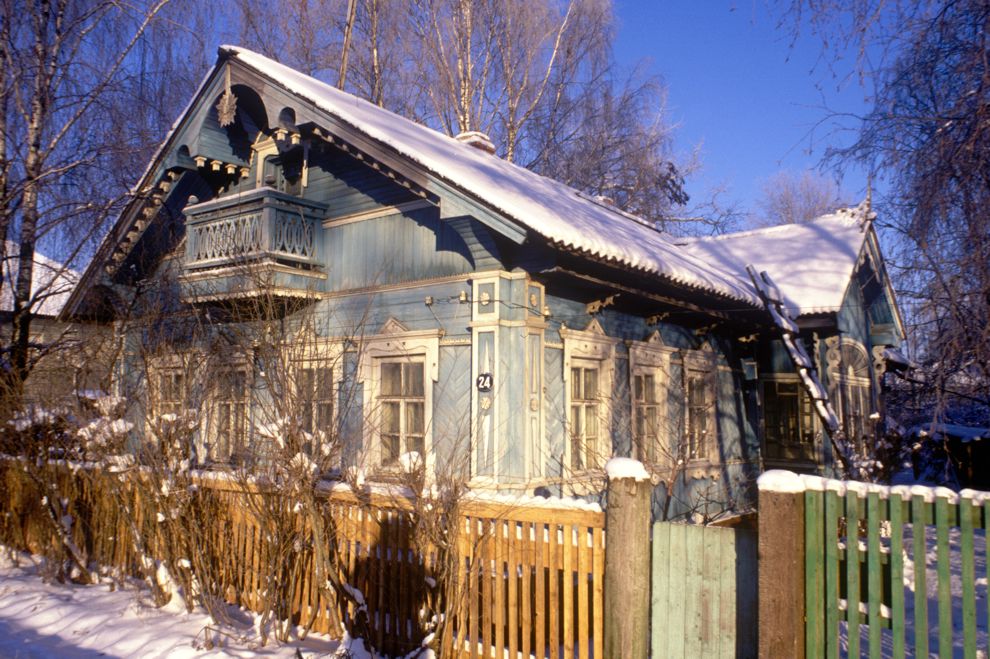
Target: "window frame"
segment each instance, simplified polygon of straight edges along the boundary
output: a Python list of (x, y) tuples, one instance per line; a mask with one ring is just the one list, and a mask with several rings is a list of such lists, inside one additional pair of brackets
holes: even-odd
[(384, 326), (381, 333), (367, 338), (359, 348), (357, 378), (364, 386), (363, 435), (367, 441), (367, 452), (364, 458), (373, 472), (386, 473), (397, 471), (395, 466), (383, 466), (382, 421), (382, 411), (378, 404), (382, 388), (381, 364), (399, 360), (417, 359), (423, 361), (423, 391), (424, 461), (428, 478), (433, 474), (435, 467), (432, 431), (434, 396), (434, 387), (439, 378), (439, 352), (440, 330), (409, 331), (395, 319), (390, 319)]
[[(607, 336), (597, 319), (593, 319), (585, 330), (573, 330), (562, 326), (560, 333), (564, 345), (563, 376), (565, 399), (564, 403), (565, 419), (564, 468), (572, 473), (581, 473), (601, 470), (613, 452), (611, 437), (613, 383), (615, 367), (615, 349), (620, 339)], [(573, 388), (572, 379), (572, 368), (588, 368), (596, 363), (598, 368), (597, 397), (598, 445), (592, 453), (586, 443), (582, 442), (583, 465), (575, 469), (574, 442), (571, 417)]]
[[(669, 408), (668, 401), (671, 379), (671, 361), (676, 350), (665, 345), (659, 332), (657, 331), (644, 341), (633, 341), (629, 343), (630, 409), (630, 431), (633, 457), (646, 464), (665, 465), (676, 461), (675, 451), (671, 447), (670, 436), (665, 440), (663, 435), (665, 428), (669, 423)], [(636, 377), (649, 376), (653, 378), (655, 402), (647, 405), (656, 408), (657, 426), (652, 437), (643, 437), (638, 427), (638, 408), (642, 404), (637, 399)]]
[[(322, 424), (330, 434), (331, 442), (335, 433), (340, 433), (339, 399), (343, 381), (343, 358), (344, 344), (323, 339), (310, 338), (302, 343), (301, 348), (290, 359), (292, 371), (292, 394), (296, 399), (296, 403), (301, 407), (307, 404), (314, 405), (321, 401), (330, 405), (330, 417)], [(330, 372), (327, 387), (328, 399), (319, 399), (315, 392), (313, 396), (304, 396), (299, 390), (302, 383), (301, 373), (307, 370), (318, 371), (325, 370)], [(307, 425), (313, 426), (312, 420), (307, 424), (304, 419), (300, 419), (300, 429), (316, 437), (315, 433), (316, 429)], [(310, 383), (311, 387), (318, 387), (316, 378)], [(333, 462), (339, 463), (339, 454)], [(315, 451), (316, 446), (311, 446), (310, 450)], [(340, 443), (338, 438), (338, 448)]]
[[(382, 357), (376, 358), (380, 384), (375, 404), (382, 412), (382, 420), (380, 426), (380, 452), (376, 467), (387, 470), (398, 468), (400, 456), (411, 452), (410, 442), (415, 440), (420, 446), (414, 448), (424, 461), (426, 456), (425, 431), (426, 380), (425, 355), (412, 355), (410, 356)], [(398, 365), (398, 391), (386, 392), (384, 372), (385, 366)], [(407, 369), (411, 366), (419, 366), (420, 392), (407, 391), (405, 386), (417, 381), (413, 378), (407, 378)], [(393, 430), (387, 427), (385, 410), (392, 405), (397, 406), (397, 415), (398, 427)], [(408, 413), (410, 406), (421, 406), (418, 432), (409, 428), (412, 419)], [(395, 437), (396, 448), (391, 459), (386, 461), (386, 447), (389, 442), (385, 437)]]
[(841, 428), (846, 437), (860, 453), (865, 453), (868, 441), (875, 440), (875, 428), (871, 425), (870, 417), (877, 409), (876, 393), (873, 382), (873, 363), (865, 346), (858, 341), (846, 336), (838, 335), (826, 339), (826, 359), (829, 382), (829, 397), (839, 418)]
[[(208, 397), (208, 409), (207, 432), (205, 433), (204, 452), (207, 463), (235, 466), (243, 463), (249, 458), (252, 441), (253, 370), (247, 360), (237, 359), (216, 370), (212, 377), (218, 385), (210, 389)], [(220, 443), (218, 434), (222, 431), (220, 407), (225, 405), (234, 406), (235, 411), (227, 411), (228, 423), (239, 416), (242, 424), (239, 438), (230, 437)], [(241, 400), (223, 395), (229, 390), (221, 384), (232, 374), (243, 374), (243, 392)], [(236, 410), (236, 406), (243, 406), (240, 412)]]
[[(799, 377), (791, 374), (773, 374), (760, 378), (760, 398), (762, 405), (761, 418), (766, 459), (773, 461), (780, 460), (812, 463), (818, 461), (819, 445), (817, 437), (819, 428), (813, 402)], [(773, 398), (780, 398), (779, 385), (793, 385), (796, 389), (796, 406), (793, 426), (797, 428), (798, 441), (783, 441), (779, 438), (772, 438), (769, 413), (771, 396), (768, 392), (770, 387), (774, 388)], [(777, 455), (770, 455), (770, 445), (777, 447)]]
[[(683, 415), (681, 427), (681, 443), (679, 456), (690, 464), (716, 464), (721, 461), (718, 456), (719, 429), (718, 424), (718, 359), (707, 342), (700, 350), (682, 350), (682, 389)], [(694, 431), (692, 420), (692, 410), (698, 408), (691, 401), (691, 373), (699, 373), (704, 387), (703, 417), (705, 422), (705, 436), (698, 442), (703, 451), (692, 451), (692, 435)]]

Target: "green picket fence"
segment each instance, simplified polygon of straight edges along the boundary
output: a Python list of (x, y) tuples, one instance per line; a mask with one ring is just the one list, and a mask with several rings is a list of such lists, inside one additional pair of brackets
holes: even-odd
[(903, 657), (907, 656), (976, 657), (978, 648), (987, 650), (987, 631), (990, 626), (990, 608), (987, 604), (986, 530), (990, 524), (990, 493), (904, 486), (886, 487), (805, 477), (805, 545), (806, 650), (808, 657)]

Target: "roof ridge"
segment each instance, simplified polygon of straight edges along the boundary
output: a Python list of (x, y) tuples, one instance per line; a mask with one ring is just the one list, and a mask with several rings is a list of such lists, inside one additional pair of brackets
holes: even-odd
[(711, 236), (691, 237), (680, 238), (674, 243), (678, 246), (684, 246), (700, 242), (713, 242), (740, 237), (744, 237), (777, 232), (783, 232), (815, 224), (822, 224), (833, 221), (846, 225), (859, 224), (860, 220), (852, 213), (856, 207), (838, 209), (831, 213), (821, 215), (809, 220), (802, 222), (780, 224), (766, 227), (761, 227)]

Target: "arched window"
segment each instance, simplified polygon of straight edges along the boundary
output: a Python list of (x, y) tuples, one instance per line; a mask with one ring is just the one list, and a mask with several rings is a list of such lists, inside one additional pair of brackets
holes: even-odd
[(870, 419), (873, 410), (871, 366), (866, 350), (863, 346), (843, 337), (838, 343), (837, 348), (830, 348), (828, 352), (828, 361), (833, 403), (842, 424), (842, 428), (847, 438), (855, 442), (860, 451), (865, 450), (873, 436), (873, 426)]

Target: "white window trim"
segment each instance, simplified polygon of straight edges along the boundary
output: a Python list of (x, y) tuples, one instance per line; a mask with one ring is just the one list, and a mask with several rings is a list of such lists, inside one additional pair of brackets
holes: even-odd
[(657, 446), (657, 460), (649, 460), (649, 456), (640, 454), (639, 447), (636, 441), (636, 417), (635, 376), (640, 375), (654, 375), (659, 422), (664, 425), (669, 424), (668, 394), (670, 387), (670, 377), (671, 359), (676, 350), (664, 344), (658, 330), (644, 341), (629, 341), (629, 356), (630, 360), (629, 377), (630, 407), (630, 433), (633, 457), (645, 463), (651, 462), (670, 467), (674, 465), (663, 463), (677, 461), (671, 442), (672, 437), (664, 437), (664, 428), (660, 428), (660, 436), (656, 440), (661, 443), (666, 442), (666, 446)]
[(383, 359), (422, 358), (424, 362), (424, 422), (425, 428), (424, 445), (426, 474), (434, 474), (435, 456), (433, 450), (432, 426), (434, 405), (434, 384), (439, 380), (439, 348), (440, 330), (409, 331), (392, 318), (385, 326), (384, 333), (366, 338), (360, 348), (357, 372), (358, 381), (364, 384), (363, 397), (364, 404), (363, 431), (367, 449), (365, 459), (372, 470), (388, 471), (381, 466), (382, 451), (380, 425), (380, 411), (376, 403), (381, 391), (381, 382), (379, 365)]
[[(600, 441), (604, 444), (601, 448), (610, 456), (612, 451), (612, 438), (611, 434), (613, 381), (615, 366), (615, 349), (620, 339), (607, 336), (597, 319), (593, 319), (585, 330), (573, 330), (566, 327), (561, 328), (560, 333), (564, 346), (563, 365), (565, 438), (564, 449), (564, 458), (565, 472), (572, 469), (570, 425), (571, 391), (571, 367), (579, 365), (581, 361), (599, 361), (599, 379), (598, 384)], [(601, 464), (597, 467), (587, 468), (583, 471), (601, 471), (608, 457), (603, 455), (600, 460)]]

